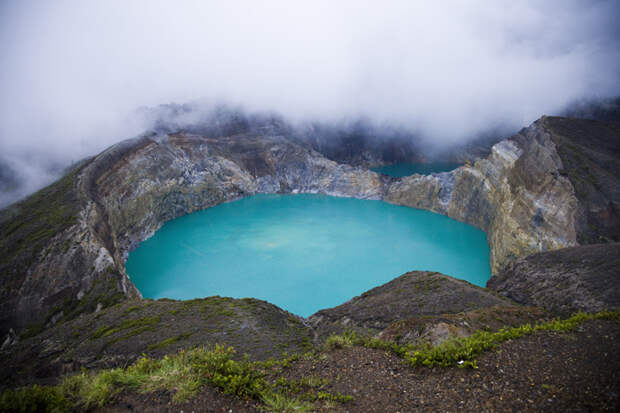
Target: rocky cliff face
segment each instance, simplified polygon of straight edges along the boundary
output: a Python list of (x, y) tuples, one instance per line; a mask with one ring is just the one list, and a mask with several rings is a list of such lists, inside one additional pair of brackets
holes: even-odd
[[(305, 192), (373, 199), (382, 199), (388, 178), (367, 170), (339, 164), (279, 136), (265, 136), (244, 134), (216, 138), (180, 133), (167, 135), (155, 135), (121, 142), (88, 161), (64, 179), (30, 198), (3, 211), (0, 220), (2, 260), (0, 264), (2, 316), (0, 323), (0, 332), (5, 335), (9, 328), (20, 329), (28, 325), (34, 326), (33, 333), (64, 318), (112, 304), (122, 298), (140, 296), (124, 271), (124, 261), (129, 251), (159, 228), (165, 221), (224, 202), (257, 193), (290, 192)], [(48, 212), (58, 204), (59, 212)]]
[[(491, 264), (493, 273), (500, 271), (516, 258), (539, 252), (577, 245), (584, 230), (583, 220), (584, 210), (591, 210), (592, 203), (576, 189), (575, 179), (566, 174), (565, 157), (560, 156), (573, 139), (565, 136), (556, 127), (557, 119), (544, 117), (516, 135), (493, 146), (491, 155), (451, 172), (425, 176), (415, 175), (401, 179), (389, 187), (385, 200), (399, 204), (432, 210), (478, 227), (488, 234), (491, 251)], [(618, 221), (608, 220), (594, 232), (613, 232), (618, 230)], [(620, 133), (614, 131), (612, 126), (596, 123), (608, 132), (604, 139), (619, 141)], [(605, 187), (618, 188), (618, 174), (612, 179), (608, 172)], [(584, 165), (576, 165), (573, 175), (582, 177)], [(617, 206), (618, 194), (609, 194), (608, 198), (614, 198)], [(597, 196), (606, 197), (601, 191), (592, 190)], [(617, 156), (614, 161), (617, 169)], [(610, 204), (610, 209), (617, 208)]]
[[(257, 131), (223, 136), (186, 133), (155, 134), (122, 142), (80, 165), (65, 178), (25, 200), (0, 211), (0, 334), (5, 335), (10, 328), (21, 329), (30, 325), (32, 334), (58, 321), (113, 304), (126, 297), (140, 296), (124, 271), (124, 261), (129, 251), (159, 228), (165, 221), (224, 202), (261, 192), (305, 192), (383, 200), (403, 205), (431, 210), (473, 225), (488, 233), (493, 274), (499, 272), (517, 258), (537, 252), (572, 246), (602, 237), (612, 239), (618, 235), (618, 155), (613, 153), (620, 135), (611, 125), (596, 123), (596, 127), (606, 132), (605, 140), (615, 139), (615, 145), (585, 151), (591, 163), (568, 162), (579, 153), (570, 147), (577, 139), (564, 130), (571, 125), (548, 118), (543, 118), (513, 137), (495, 145), (488, 157), (447, 173), (392, 179), (367, 170), (337, 163), (278, 134)], [(593, 174), (597, 183), (582, 184), (577, 181), (582, 174), (584, 165), (593, 168), (598, 165)], [(591, 124), (580, 124), (581, 129), (598, 134)], [(581, 139), (578, 148), (588, 148), (588, 140)]]
[(620, 241), (620, 186), (619, 182), (620, 172), (620, 122), (599, 122), (588, 120), (550, 117), (544, 120), (564, 167), (559, 172), (571, 182), (579, 202), (576, 220), (577, 241), (581, 244)]
[(83, 171), (82, 186), (84, 192), (89, 192), (105, 212), (112, 237), (108, 246), (116, 263), (122, 263), (128, 251), (150, 235), (166, 221), (223, 202), (258, 193), (295, 192), (326, 193), (330, 195), (377, 199), (382, 198), (386, 179), (372, 172), (329, 161), (317, 153), (294, 144), (280, 136), (259, 136), (241, 135), (212, 139), (198, 135), (172, 134), (124, 143), (101, 154)]

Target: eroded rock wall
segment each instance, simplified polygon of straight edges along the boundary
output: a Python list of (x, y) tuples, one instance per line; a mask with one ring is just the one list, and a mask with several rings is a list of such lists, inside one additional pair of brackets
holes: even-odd
[[(388, 178), (367, 170), (339, 164), (280, 136), (242, 135), (213, 138), (183, 133), (167, 135), (156, 135), (128, 140), (113, 146), (87, 162), (71, 175), (65, 186), (52, 185), (52, 199), (47, 195), (33, 198), (28, 202), (17, 204), (1, 214), (2, 251), (20, 250), (2, 260), (0, 268), (3, 272), (0, 329), (2, 336), (11, 328), (18, 330), (35, 325), (34, 333), (63, 319), (110, 305), (125, 297), (139, 297), (139, 293), (125, 272), (124, 262), (129, 251), (155, 232), (164, 222), (189, 213), (255, 193), (305, 192), (373, 199), (382, 199)], [(31, 218), (36, 222), (48, 219), (43, 213), (57, 201), (63, 209), (69, 202), (72, 207), (66, 225), (28, 228), (21, 233), (19, 221)], [(30, 237), (40, 241), (36, 248), (21, 248), (22, 240)]]
[(577, 239), (580, 244), (588, 244), (620, 241), (620, 122), (600, 122), (582, 119), (574, 119), (555, 117), (546, 117), (545, 122), (563, 165), (563, 170), (559, 172), (570, 181), (579, 200), (579, 207), (577, 219)]
[[(118, 253), (116, 259), (120, 264), (126, 257), (126, 253), (159, 228), (165, 221), (227, 201), (258, 193), (272, 193), (305, 192), (373, 199), (382, 199), (386, 178), (365, 169), (342, 165), (324, 158), (319, 154), (290, 142), (283, 137), (238, 135), (224, 138), (211, 139), (197, 135), (175, 134), (175, 135), (147, 138), (135, 143), (134, 149), (119, 159), (106, 160), (111, 155), (104, 151), (87, 169), (90, 188), (106, 213), (113, 241), (109, 249)], [(110, 164), (98, 169), (99, 163)]]
[(493, 146), (491, 154), (487, 158), (477, 160), (474, 165), (467, 165), (450, 172), (434, 174), (428, 176), (414, 175), (395, 182), (388, 188), (385, 200), (393, 203), (431, 210), (478, 227), (487, 233), (491, 250), (491, 267), (494, 274), (516, 258), (537, 252), (577, 245), (576, 220), (579, 203), (570, 181), (559, 173), (564, 168), (550, 133), (545, 126), (543, 118), (514, 136)]

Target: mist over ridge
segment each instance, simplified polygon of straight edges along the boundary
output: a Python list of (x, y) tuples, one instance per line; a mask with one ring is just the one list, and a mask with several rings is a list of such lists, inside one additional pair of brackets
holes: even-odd
[(0, 7), (0, 139), (0, 207), (54, 180), (68, 164), (103, 150), (114, 142), (152, 130), (205, 128), (214, 108), (225, 107), (250, 119), (240, 120), (251, 126), (294, 129), (296, 136), (339, 136), (359, 132), (373, 138), (400, 138), (413, 148), (435, 151), (454, 148), (485, 135), (501, 138), (545, 114), (560, 114), (582, 102), (601, 101), (620, 95), (620, 31), (615, 20), (620, 13), (617, 1), (593, 1), (499, 2), (495, 1), (445, 2), (438, 4), (405, 1), (379, 2), (358, 1), (297, 3), (281, 1), (260, 2), (144, 1), (125, 2), (65, 1), (45, 3), (6, 1)]

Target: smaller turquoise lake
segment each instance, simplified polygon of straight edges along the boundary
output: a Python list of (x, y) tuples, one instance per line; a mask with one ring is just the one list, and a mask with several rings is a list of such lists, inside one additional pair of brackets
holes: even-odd
[(306, 317), (321, 309), (335, 306), (412, 270), (438, 271), (483, 287), (490, 276), (489, 249), (485, 232), (438, 214), (382, 202), (308, 194), (290, 195), (261, 194), (217, 206), (170, 221), (129, 255), (125, 266), (132, 281), (146, 298), (188, 299), (217, 295), (239, 298), (248, 297), (263, 299), (300, 316)]
[(432, 163), (402, 163), (373, 168), (369, 168), (373, 171), (386, 175), (396, 177), (402, 177), (414, 174), (420, 174), (427, 175), (433, 173), (451, 171), (463, 165), (457, 163), (437, 162)]

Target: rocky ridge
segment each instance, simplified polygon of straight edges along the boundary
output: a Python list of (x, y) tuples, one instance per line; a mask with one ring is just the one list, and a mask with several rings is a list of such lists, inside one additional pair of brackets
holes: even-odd
[(460, 313), (480, 308), (511, 306), (513, 302), (499, 295), (466, 282), (438, 273), (426, 271), (413, 271), (398, 277), (387, 283), (372, 289), (338, 306), (328, 309), (321, 310), (309, 317), (308, 321), (324, 336), (334, 333), (341, 333), (347, 329), (363, 328), (379, 332), (398, 320), (403, 320), (423, 316), (452, 313)]
[(590, 312), (620, 307), (620, 243), (607, 243), (581, 246), (534, 254), (517, 260), (489, 280), (488, 287), (520, 304), (537, 306), (546, 309), (551, 313), (566, 316), (579, 311)]
[(521, 257), (537, 252), (577, 245), (577, 219), (579, 200), (569, 179), (561, 174), (563, 166), (547, 124), (547, 118), (542, 118), (516, 135), (493, 146), (491, 156), (449, 172), (426, 176), (416, 175), (404, 178), (389, 187), (385, 201), (425, 209), (444, 214), (482, 229), (487, 233), (491, 250), (491, 272), (496, 273), (517, 257)]
[[(337, 163), (280, 135), (257, 132), (221, 136), (183, 132), (150, 135), (124, 141), (79, 165), (65, 178), (25, 200), (0, 211), (0, 274), (0, 306), (2, 310), (0, 332), (4, 336), (11, 328), (18, 331), (30, 326), (30, 335), (59, 321), (111, 305), (125, 298), (140, 297), (123, 268), (127, 253), (167, 221), (188, 213), (257, 193), (296, 193), (305, 192), (373, 199), (435, 211), (475, 226), (487, 232), (491, 249), (491, 264), (494, 275), (516, 259), (538, 252), (574, 246), (593, 238), (582, 236), (593, 223), (601, 223), (606, 239), (612, 239), (618, 231), (618, 191), (596, 188), (618, 188), (618, 129), (605, 123), (579, 124), (581, 130), (605, 130), (605, 140), (616, 142), (601, 150), (608, 158), (602, 172), (595, 173), (605, 179), (596, 186), (579, 188), (574, 179), (581, 173), (577, 163), (567, 173), (562, 148), (576, 139), (559, 128), (555, 119), (543, 117), (516, 135), (493, 146), (490, 156), (450, 172), (393, 179), (361, 168)], [(586, 154), (594, 163), (602, 156), (595, 150)], [(587, 147), (587, 141), (579, 140), (580, 147)], [(599, 205), (607, 206), (598, 216)]]
[[(81, 165), (62, 181), (62, 188), (55, 184), (30, 198), (3, 210), (0, 217), (1, 249), (7, 256), (0, 264), (2, 317), (0, 328), (3, 335), (11, 328), (18, 330), (28, 325), (35, 325), (37, 331), (71, 315), (112, 304), (124, 297), (138, 297), (139, 293), (130, 281), (124, 269), (124, 261), (129, 251), (156, 231), (165, 221), (208, 207), (257, 193), (292, 192), (305, 192), (373, 199), (382, 198), (387, 178), (367, 170), (339, 164), (279, 136), (258, 136), (242, 135), (212, 138), (188, 134), (148, 136), (121, 142)], [(57, 204), (66, 213), (59, 225), (47, 225), (54, 220), (39, 211)], [(32, 225), (38, 221), (46, 225), (43, 229)], [(31, 215), (33, 221), (19, 222)], [(41, 242), (31, 248), (32, 240)]]
[(254, 360), (264, 360), (270, 357), (278, 357), (283, 353), (300, 353), (320, 347), (330, 335), (353, 331), (363, 336), (377, 336), (403, 343), (437, 343), (454, 336), (469, 336), (477, 329), (497, 330), (508, 325), (519, 325), (544, 319), (548, 316), (540, 309), (519, 306), (501, 295), (439, 273), (413, 271), (364, 293), (337, 307), (320, 311), (307, 319), (291, 314), (267, 302), (250, 298), (236, 299), (216, 296), (192, 300), (168, 300), (130, 299), (95, 312), (81, 315), (31, 337), (21, 337), (0, 347), (0, 363), (6, 367), (0, 374), (0, 387), (51, 382), (63, 375), (84, 369), (113, 368), (130, 364), (143, 355), (156, 358), (184, 349), (225, 343), (235, 347), (238, 359), (247, 354)]

